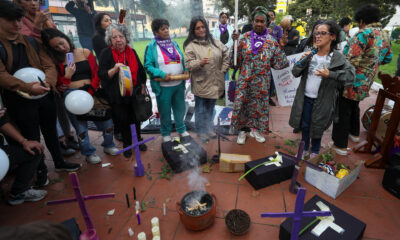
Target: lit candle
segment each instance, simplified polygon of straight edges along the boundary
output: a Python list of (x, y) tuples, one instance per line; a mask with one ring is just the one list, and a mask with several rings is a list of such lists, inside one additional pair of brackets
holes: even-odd
[(155, 217), (151, 219), (152, 228), (153, 227), (159, 227), (159, 221), (158, 217)]
[(163, 203), (163, 215), (166, 216), (166, 205), (167, 204)]
[(138, 240), (146, 240), (146, 234), (144, 232), (140, 232), (138, 235)]
[(154, 227), (152, 229), (153, 238), (155, 236), (160, 236), (160, 231), (158, 226)]
[(136, 213), (138, 224), (139, 226), (141, 223), (141, 221), (139, 211), (136, 211)]

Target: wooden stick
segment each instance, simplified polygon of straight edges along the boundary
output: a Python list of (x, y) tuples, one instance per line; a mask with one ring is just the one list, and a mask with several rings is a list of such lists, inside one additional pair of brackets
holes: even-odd
[[(179, 74), (177, 75), (173, 75), (171, 76), (171, 80), (169, 80), (170, 81), (185, 80), (189, 79), (190, 75), (189, 77), (189, 74)], [(167, 80), (165, 80), (161, 78), (156, 78), (153, 80), (160, 82), (167, 82), (169, 81)]]

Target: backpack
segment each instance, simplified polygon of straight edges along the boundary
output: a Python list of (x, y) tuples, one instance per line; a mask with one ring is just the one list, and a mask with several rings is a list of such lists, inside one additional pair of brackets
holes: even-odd
[[(0, 43), (0, 58), (4, 65), (6, 66), (7, 62), (7, 54), (6, 50), (1, 42)], [(38, 44), (34, 38), (30, 36), (24, 36), (34, 48), (37, 53), (38, 55), (39, 53), (39, 48)]]

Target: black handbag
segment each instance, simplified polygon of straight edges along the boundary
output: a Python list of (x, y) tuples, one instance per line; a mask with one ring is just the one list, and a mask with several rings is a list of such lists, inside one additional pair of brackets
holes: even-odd
[(94, 105), (92, 109), (87, 113), (82, 115), (77, 115), (77, 119), (81, 121), (105, 121), (111, 119), (112, 116), (111, 107), (107, 99), (108, 99), (107, 94), (104, 89), (100, 88), (96, 90), (90, 85), (86, 85), (83, 87), (79, 89), (87, 91), (91, 88), (94, 93), (92, 96), (94, 100)]
[(141, 87), (139, 87), (135, 88), (134, 101), (134, 110), (135, 116), (137, 121), (142, 122), (147, 120), (153, 115), (152, 108), (152, 101), (149, 93), (146, 86), (145, 85), (146, 94), (143, 95), (141, 92)]

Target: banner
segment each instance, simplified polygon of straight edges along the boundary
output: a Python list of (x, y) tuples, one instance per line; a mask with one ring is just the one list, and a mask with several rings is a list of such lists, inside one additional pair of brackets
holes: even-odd
[(297, 88), (300, 82), (300, 78), (295, 78), (292, 74), (292, 69), (294, 65), (301, 57), (305, 53), (300, 53), (288, 56), (287, 56), (290, 66), (281, 70), (276, 70), (271, 68), (271, 70), (277, 94), (278, 101), (280, 106), (291, 106), (293, 103), (296, 94)]

